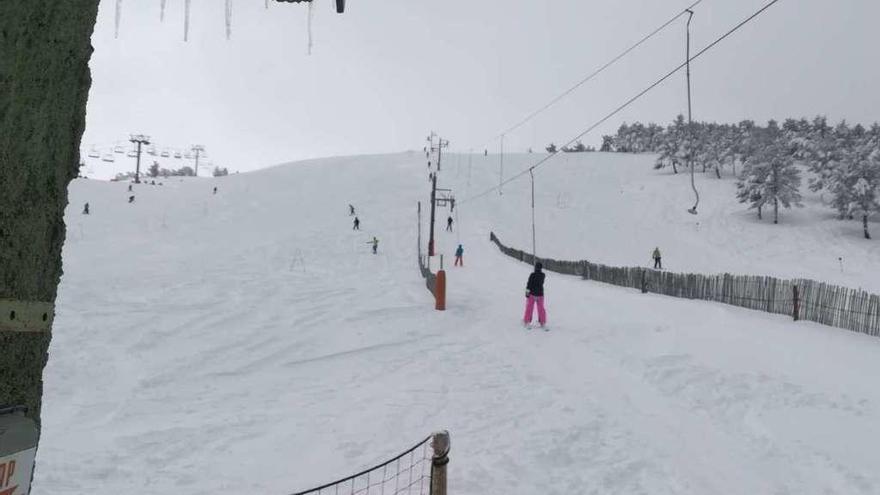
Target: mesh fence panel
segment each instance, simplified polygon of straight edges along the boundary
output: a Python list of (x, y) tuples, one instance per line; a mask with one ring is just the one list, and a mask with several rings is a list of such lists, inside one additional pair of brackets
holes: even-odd
[(348, 477), (308, 490), (294, 493), (294, 495), (430, 495), (432, 459), (431, 436), (394, 458), (383, 463)]

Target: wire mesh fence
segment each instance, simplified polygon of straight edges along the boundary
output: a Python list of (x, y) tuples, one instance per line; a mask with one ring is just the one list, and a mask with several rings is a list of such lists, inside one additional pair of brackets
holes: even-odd
[[(806, 279), (791, 280), (765, 276), (750, 276), (726, 274), (710, 275), (678, 273), (654, 270), (642, 267), (615, 267), (583, 261), (563, 261), (545, 258), (539, 258), (545, 269), (554, 272), (578, 276), (586, 279), (640, 290), (644, 293), (655, 293), (681, 298), (708, 300), (770, 313), (791, 315), (796, 321), (800, 319), (842, 328), (874, 336), (880, 336), (880, 296), (860, 290), (837, 286)], [(531, 254), (503, 245), (494, 233), (490, 233), (490, 240), (495, 243), (504, 254), (529, 264), (534, 264), (535, 258)]]
[[(353, 475), (304, 491), (294, 493), (293, 495), (446, 495), (432, 492), (432, 476), (436, 476), (433, 465), (437, 457), (432, 444), (437, 441), (438, 435), (445, 435), (448, 446), (448, 434), (444, 432), (427, 438), (392, 459)], [(448, 453), (448, 448), (443, 457)]]

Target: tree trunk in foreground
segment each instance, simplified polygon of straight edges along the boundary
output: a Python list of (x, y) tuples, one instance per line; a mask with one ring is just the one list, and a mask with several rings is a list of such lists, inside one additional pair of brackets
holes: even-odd
[(25, 405), (28, 409), (27, 415), (39, 425), (42, 394), (42, 372), (47, 361), (57, 288), (62, 273), (61, 254), (65, 233), (63, 215), (67, 202), (67, 187), (78, 171), (80, 142), (85, 124), (86, 105), (91, 79), (88, 65), (92, 52), (90, 39), (95, 25), (99, 0), (0, 0), (0, 314), (0, 406)]

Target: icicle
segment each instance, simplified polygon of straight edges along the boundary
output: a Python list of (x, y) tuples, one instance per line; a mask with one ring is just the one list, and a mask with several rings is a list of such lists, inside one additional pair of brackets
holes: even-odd
[(227, 0), (227, 39), (231, 39), (232, 29), (232, 24), (233, 4), (233, 0)]
[(184, 35), (184, 41), (187, 42), (188, 40), (189, 28), (190, 20), (191, 0), (185, 0), (185, 12)]
[(164, 22), (165, 13), (166, 1), (167, 0), (160, 0), (160, 22)]
[(115, 38), (119, 39), (118, 38), (121, 19), (121, 8), (122, 0), (116, 0), (115, 23)]
[(309, 2), (308, 9), (308, 55), (312, 55), (313, 39), (312, 31), (313, 13), (313, 2)]

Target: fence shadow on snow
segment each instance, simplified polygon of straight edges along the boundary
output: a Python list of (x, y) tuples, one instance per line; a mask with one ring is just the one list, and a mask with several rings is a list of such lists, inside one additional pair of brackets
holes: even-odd
[[(805, 320), (846, 329), (874, 336), (880, 336), (880, 296), (860, 290), (832, 285), (807, 279), (789, 280), (763, 276), (748, 276), (727, 274), (709, 275), (666, 272), (642, 267), (615, 267), (584, 261), (563, 261), (546, 258), (538, 258), (546, 270), (558, 273), (579, 276), (586, 280), (591, 280), (640, 290), (644, 293), (654, 293), (681, 298), (713, 301), (760, 311), (792, 316), (794, 320)], [(504, 245), (494, 233), (490, 233), (490, 240), (495, 243), (504, 254), (525, 263), (534, 264), (534, 255)]]

